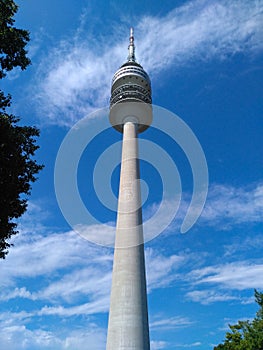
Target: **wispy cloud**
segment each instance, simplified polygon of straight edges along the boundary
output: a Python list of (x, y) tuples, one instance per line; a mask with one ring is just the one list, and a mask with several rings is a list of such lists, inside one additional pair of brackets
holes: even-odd
[[(6, 288), (4, 293), (0, 293), (0, 300), (8, 300), (18, 298), (47, 301), (52, 304), (59, 299), (74, 306), (76, 301), (85, 296), (92, 303), (99, 298), (103, 301), (98, 307), (101, 313), (104, 304), (108, 297), (110, 288), (112, 261), (112, 250), (91, 244), (72, 231), (58, 233), (54, 233), (40, 222), (38, 225), (33, 225), (36, 215), (44, 220), (49, 214), (40, 211), (39, 206), (30, 204), (30, 209), (26, 215), (24, 229), (14, 240), (15, 245), (12, 249), (0, 272), (2, 286)], [(244, 223), (258, 222), (262, 219), (261, 215), (263, 202), (263, 186), (259, 184), (249, 189), (236, 188), (228, 186), (215, 185), (211, 187), (209, 198), (199, 224), (213, 225), (222, 228)], [(237, 289), (248, 288), (261, 288), (262, 284), (258, 278), (262, 270), (262, 263), (245, 262), (239, 264), (216, 266), (198, 270), (194, 270), (191, 276), (195, 279), (196, 283), (218, 283), (227, 285), (231, 282), (232, 287)], [(179, 269), (189, 261), (189, 256), (172, 254), (168, 256), (151, 248), (146, 248), (146, 264), (151, 267), (147, 272), (148, 290), (165, 287), (172, 284), (179, 277)], [(18, 281), (25, 279), (37, 280), (38, 278), (45, 279), (48, 283), (37, 289), (29, 289)], [(225, 294), (212, 294), (206, 296), (206, 300), (210, 302), (226, 298)], [(196, 300), (200, 297), (200, 293), (196, 292), (190, 296)], [(237, 249), (225, 247), (227, 251)], [(96, 225), (96, 232), (99, 232), (99, 225)], [(179, 217), (174, 226), (178, 225)]]
[[(6, 288), (0, 292), (0, 301), (25, 299), (41, 301), (45, 305), (41, 312), (48, 314), (66, 315), (104, 312), (108, 312), (112, 268), (113, 250), (92, 244), (81, 237), (76, 233), (72, 231), (56, 233), (43, 224), (33, 225), (36, 216), (46, 219), (47, 213), (41, 211), (40, 206), (31, 204), (23, 222), (23, 231), (13, 239), (14, 244), (0, 272), (1, 285)], [(166, 286), (173, 282), (179, 267), (187, 260), (184, 256), (176, 255), (167, 255), (150, 248), (146, 248), (146, 260), (147, 266), (151, 266), (147, 274), (148, 286), (149, 291)], [(96, 233), (100, 233), (100, 225), (96, 225)], [(102, 224), (101, 231), (105, 230)], [(36, 284), (38, 288), (32, 287)]]
[[(30, 349), (36, 347), (40, 349), (65, 349), (72, 348), (82, 349), (88, 344), (93, 349), (101, 349), (105, 347), (106, 330), (96, 325), (96, 315), (108, 312), (109, 304), (112, 262), (112, 250), (92, 245), (73, 232), (57, 233), (48, 232), (45, 226), (43, 236), (37, 231), (33, 237), (24, 226), (24, 231), (15, 238), (15, 245), (11, 250), (9, 256), (0, 272), (1, 282), (5, 281), (0, 293), (0, 299), (3, 303), (3, 311), (5, 302), (12, 304), (13, 299), (19, 312), (10, 311), (2, 312), (0, 319), (0, 336), (6, 349)], [(176, 276), (175, 271), (185, 258), (175, 255), (167, 256), (151, 249), (146, 249), (147, 262), (151, 267), (148, 274), (149, 290), (169, 285), (173, 280), (170, 275)], [(170, 327), (174, 328), (186, 326), (190, 323), (188, 319), (181, 317), (175, 317), (168, 320), (155, 320), (151, 327), (165, 328)], [(38, 321), (48, 320), (51, 316), (56, 323), (63, 319), (64, 324), (60, 331), (55, 331), (51, 327), (43, 329), (37, 327)], [(82, 319), (81, 326), (74, 330), (69, 328), (68, 323), (72, 317)], [(33, 301), (28, 311), (24, 310), (24, 299)], [(89, 322), (83, 332), (83, 319), (87, 319), (93, 317), (93, 323)], [(32, 227), (29, 218), (33, 213), (33, 208), (27, 219), (28, 228)], [(155, 348), (161, 349), (162, 343), (155, 343)], [(35, 207), (36, 213), (40, 209)]]
[[(106, 332), (95, 325), (94, 331), (85, 334), (81, 331), (69, 331), (67, 335), (61, 335), (50, 330), (38, 329), (32, 330), (28, 325), (37, 320), (50, 318), (68, 320), (74, 317), (95, 317), (95, 315), (108, 312), (112, 264), (112, 249), (104, 248), (91, 244), (72, 231), (56, 233), (43, 224), (48, 217), (48, 213), (41, 211), (41, 207), (35, 203), (30, 208), (24, 222), (24, 229), (15, 239), (15, 246), (11, 249), (7, 260), (3, 262), (3, 266), (0, 271), (1, 286), (0, 301), (11, 303), (13, 299), (16, 304), (16, 312), (3, 312), (0, 318), (0, 335), (7, 345), (6, 349), (15, 350), (15, 339), (20, 339), (33, 347), (39, 338), (39, 348), (66, 349), (69, 345), (74, 348), (81, 348), (87, 339), (94, 339), (98, 336), (101, 344), (105, 344), (105, 336)], [(186, 294), (189, 299), (196, 302), (209, 304), (220, 301), (238, 300), (237, 292), (253, 288), (263, 289), (262, 278), (263, 268), (262, 261), (238, 261), (216, 265), (207, 265), (189, 272), (189, 259), (193, 258), (192, 253), (178, 255), (176, 254), (168, 255), (163, 251), (158, 251), (152, 248), (146, 248), (146, 264), (152, 268), (147, 270), (148, 291), (151, 292), (156, 289), (173, 285), (175, 281), (184, 281), (192, 290)], [(257, 222), (260, 218), (259, 214), (262, 203), (262, 185), (258, 184), (249, 189), (238, 189), (226, 186), (215, 186), (211, 188), (211, 194), (207, 204), (209, 211), (204, 213), (204, 222), (224, 222), (226, 217), (235, 224), (245, 222)], [(166, 316), (155, 318), (151, 323), (151, 329), (164, 329), (182, 327), (188, 327), (192, 321), (183, 316)], [(34, 301), (30, 309), (24, 309), (23, 303), (25, 299)], [(245, 205), (247, 209), (247, 213), (240, 216), (239, 209)], [(165, 348), (165, 343), (155, 343), (157, 349)], [(41, 219), (38, 225), (34, 224), (36, 214)], [(248, 303), (253, 301), (243, 297), (241, 302)], [(188, 345), (199, 347), (198, 342)], [(225, 202), (230, 209), (225, 212)], [(105, 345), (100, 345), (99, 349)]]
[(155, 329), (162, 330), (169, 330), (177, 328), (188, 327), (192, 324), (194, 323), (186, 317), (174, 316), (176, 317), (162, 318), (157, 319), (150, 323), (150, 326), (151, 330), (157, 330)]
[(175, 345), (176, 347), (185, 348), (193, 348), (198, 347), (202, 345), (202, 343), (198, 341), (199, 342), (190, 343), (192, 344), (187, 344)]
[(233, 300), (237, 300), (241, 298), (234, 296), (228, 294), (230, 293), (221, 293), (217, 291), (211, 290), (194, 290), (196, 291), (187, 292), (186, 297), (195, 302), (198, 302), (204, 305), (207, 305), (216, 302), (228, 301)]
[[(248, 54), (262, 50), (263, 45), (261, 39), (263, 35), (262, 23), (263, 19), (263, 6), (261, 2), (254, 0), (249, 2), (240, 0), (235, 2), (196, 0), (174, 9), (164, 17), (148, 16), (139, 18), (136, 24), (136, 39), (139, 43), (137, 53), (138, 59), (149, 72), (153, 78), (163, 71), (171, 68), (175, 69), (189, 64), (194, 61), (206, 61), (214, 58), (223, 59), (240, 52)], [(35, 95), (38, 102), (38, 108), (41, 115), (45, 115), (45, 122), (69, 126), (80, 118), (97, 109), (108, 105), (111, 79), (115, 71), (126, 58), (127, 38), (118, 38), (117, 45), (114, 35), (108, 38), (101, 39), (87, 36), (84, 41), (76, 30), (76, 35), (60, 42), (56, 48), (52, 49), (40, 64), (37, 81), (35, 81)]]
[[(212, 184), (209, 187), (207, 199), (202, 214), (195, 225), (201, 227), (205, 225), (207, 227), (212, 227), (218, 230), (228, 230), (240, 225), (261, 223), (263, 219), (262, 215), (263, 209), (263, 186), (261, 182), (249, 186), (235, 187), (230, 185)], [(190, 201), (190, 194), (185, 192), (182, 201), (181, 199), (180, 207), (173, 222), (166, 228), (165, 232), (169, 234), (179, 233), (182, 222), (186, 214)], [(175, 213), (175, 202), (168, 200), (165, 203), (166, 210), (160, 221), (157, 220), (152, 223), (154, 228), (160, 228), (159, 231), (161, 233), (166, 223), (173, 212)], [(258, 237), (258, 243), (248, 237), (246, 243), (246, 250), (249, 247), (257, 247), (262, 246), (262, 240)], [(155, 209), (159, 207), (160, 203), (155, 203), (146, 208), (146, 218), (154, 215)], [(146, 235), (151, 232), (152, 227), (146, 223), (145, 228)], [(226, 254), (236, 249), (236, 245), (232, 245), (227, 248)], [(241, 244), (237, 245), (241, 249)]]
[(78, 269), (76, 264), (70, 273), (64, 275), (59, 279), (51, 283), (44, 289), (38, 292), (35, 297), (40, 300), (45, 300), (54, 301), (63, 300), (68, 303), (74, 302), (76, 300), (86, 296), (91, 296), (91, 298), (102, 299), (109, 295), (108, 291), (110, 290), (111, 280), (111, 272), (109, 268), (105, 268), (105, 264), (97, 263), (93, 260), (90, 267), (87, 267)]
[(28, 291), (25, 287), (21, 287), (23, 288), (16, 288), (13, 290), (8, 290), (10, 291), (5, 290), (5, 292), (0, 294), (0, 301), (6, 301), (17, 298), (21, 298), (34, 300), (36, 299), (32, 294), (32, 293)]
[[(86, 241), (81, 238), (74, 232), (69, 232), (63, 233), (49, 233), (49, 235), (43, 236), (35, 232), (33, 237), (29, 231), (27, 234), (20, 234), (16, 240), (15, 245), (10, 252), (4, 267), (0, 272), (1, 280), (6, 285), (12, 285), (15, 279), (26, 278), (35, 278), (42, 276), (51, 277), (55, 271), (60, 271), (63, 269), (72, 268), (76, 265), (80, 267), (86, 265), (88, 261), (90, 264), (98, 262), (96, 263), (107, 266), (111, 264), (105, 260), (101, 261), (95, 260), (101, 255), (102, 251), (107, 257), (110, 253), (110, 252), (102, 248), (98, 252), (98, 247), (94, 247)], [(21, 238), (21, 244), (18, 242)]]
[(207, 201), (202, 216), (202, 220), (206, 223), (213, 225), (217, 225), (220, 224), (220, 229), (225, 228), (226, 229), (237, 224), (257, 222), (262, 222), (263, 202), (263, 185), (261, 183), (249, 188), (236, 187), (225, 185), (212, 185), (209, 190), (208, 200)]
[(160, 341), (152, 340), (150, 343), (151, 349), (154, 350), (164, 349), (169, 345), (168, 342), (164, 341)]
[(85, 349), (88, 343), (93, 350), (100, 350), (105, 347), (106, 339), (105, 330), (97, 326), (93, 323), (86, 322), (85, 327), (73, 329), (69, 327), (63, 330), (62, 329), (50, 330), (32, 327), (28, 327), (27, 321), (21, 317), (20, 319), (14, 318), (14, 314), (4, 314), (8, 318), (4, 320), (0, 319), (0, 333), (1, 343), (6, 350), (17, 350), (26, 349), (24, 350), (37, 349), (63, 350), (70, 349)]
[(262, 49), (261, 35), (263, 31), (261, 24), (262, 18), (262, 5), (257, 1), (240, 1), (229, 3), (229, 1), (214, 1), (198, 0), (189, 2), (185, 5), (175, 9), (165, 16), (161, 18), (155, 17), (146, 17), (138, 24), (143, 33), (150, 33), (145, 36), (141, 46), (143, 53), (142, 63), (154, 72), (161, 71), (166, 67), (171, 65), (178, 66), (184, 65), (196, 59), (205, 61), (214, 58), (223, 59), (239, 52), (251, 51)]
[(195, 270), (190, 273), (190, 277), (194, 282), (196, 284), (203, 284), (218, 285), (229, 290), (241, 290), (254, 288), (263, 289), (263, 281), (261, 277), (263, 272), (263, 266), (262, 262), (239, 261), (241, 262), (228, 263), (220, 265), (212, 266), (208, 266), (204, 268)]
[[(6, 284), (5, 292), (0, 294), (0, 300), (5, 301), (18, 298), (47, 301), (51, 304), (61, 302), (72, 304), (84, 297), (89, 298), (89, 305), (80, 305), (79, 309), (70, 310), (63, 308), (46, 308), (45, 312), (60, 314), (78, 314), (97, 312), (107, 312), (109, 304), (109, 294), (111, 282), (112, 256), (112, 249), (95, 246), (84, 240), (72, 231), (63, 233), (51, 233), (47, 236), (35, 235), (34, 239), (27, 235), (27, 241), (23, 234), (16, 240), (16, 244), (11, 251), (4, 267), (0, 273), (0, 278)], [(147, 265), (151, 266), (147, 276), (149, 291), (158, 288), (167, 286), (175, 279), (177, 270), (186, 259), (182, 256), (173, 255), (169, 256), (163, 255), (147, 247), (146, 252), (146, 259)], [(47, 282), (44, 288), (29, 290), (24, 286), (12, 288), (16, 283), (25, 278), (29, 281), (40, 279)], [(31, 251), (30, 255), (25, 254), (25, 251)], [(19, 262), (17, 266), (14, 261)], [(37, 267), (32, 269), (32, 265)]]
[(107, 296), (103, 298), (99, 297), (95, 300), (84, 304), (79, 304), (75, 306), (67, 307), (61, 306), (63, 305), (57, 306), (45, 306), (40, 310), (36, 313), (36, 315), (41, 316), (48, 316), (53, 315), (61, 317), (69, 317), (83, 315), (88, 315), (100, 313), (108, 312), (109, 308), (109, 293), (107, 293), (108, 294)]
[(252, 235), (248, 235), (243, 241), (235, 241), (234, 243), (230, 243), (226, 245), (225, 244), (224, 250), (225, 248), (225, 256), (226, 258), (234, 255), (235, 254), (243, 254), (246, 252), (253, 251), (254, 255), (258, 250), (258, 252), (262, 251), (263, 245), (262, 234), (256, 234), (254, 231)]
[(187, 257), (176, 255), (166, 256), (156, 252), (152, 249), (146, 249), (146, 265), (151, 267), (148, 271), (147, 275), (148, 291), (158, 288), (162, 288), (167, 286), (171, 284), (176, 278), (178, 271), (183, 263), (187, 261)]
[(32, 349), (37, 347), (41, 349), (57, 349), (61, 348), (61, 340), (54, 336), (53, 332), (45, 331), (40, 329), (35, 331), (29, 330), (25, 325), (13, 326), (7, 326), (0, 329), (1, 342), (4, 344), (4, 348), (8, 350), (12, 350), (29, 349), (29, 345)]

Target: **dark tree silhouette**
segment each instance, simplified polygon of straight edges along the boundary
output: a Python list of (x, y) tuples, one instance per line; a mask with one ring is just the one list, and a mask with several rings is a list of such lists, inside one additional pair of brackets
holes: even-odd
[[(23, 214), (27, 208), (27, 196), (30, 195), (31, 185), (36, 179), (35, 175), (41, 170), (43, 166), (37, 164), (33, 157), (38, 148), (35, 138), (39, 136), (39, 130), (31, 126), (19, 126), (18, 123), (20, 119), (6, 112), (7, 108), (11, 106), (11, 98), (10, 94), (5, 95), (0, 89), (0, 258), (4, 258), (8, 252), (10, 245), (7, 241), (11, 236), (17, 233), (15, 220)], [(14, 28), (14, 16), (18, 9), (18, 7), (13, 0), (0, 0), (0, 79), (3, 79), (9, 71), (16, 67), (20, 67), (23, 71), (30, 63), (25, 47), (29, 40), (29, 33), (25, 30)]]

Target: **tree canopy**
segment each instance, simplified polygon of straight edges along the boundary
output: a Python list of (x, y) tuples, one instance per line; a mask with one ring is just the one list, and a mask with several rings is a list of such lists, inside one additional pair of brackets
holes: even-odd
[(259, 309), (256, 314), (255, 318), (251, 321), (238, 321), (238, 323), (234, 325), (229, 325), (230, 331), (226, 333), (225, 339), (223, 343), (215, 347), (214, 346), (214, 350), (263, 350), (263, 294), (255, 290), (255, 302), (259, 305)]
[[(0, 197), (0, 258), (5, 258), (10, 246), (9, 240), (11, 236), (17, 233), (15, 219), (19, 218), (27, 209), (27, 196), (30, 195), (31, 187), (31, 183), (36, 180), (36, 174), (41, 170), (43, 166), (38, 164), (33, 158), (35, 151), (40, 147), (36, 145), (36, 139), (39, 135), (39, 131), (36, 127), (30, 126), (18, 126), (19, 118), (7, 113), (7, 109), (11, 104), (11, 94), (6, 95), (0, 89)], [(16, 67), (20, 67), (23, 71), (30, 63), (25, 47), (29, 40), (29, 35), (28, 31), (14, 27), (14, 16), (19, 8), (13, 0), (0, 0), (0, 79), (6, 77), (7, 72)]]
[(0, 46), (0, 77), (1, 79), (6, 76), (6, 72), (10, 71), (15, 67), (20, 67), (23, 71), (30, 64), (30, 60), (27, 56), (27, 51), (24, 49), (29, 40), (29, 32), (25, 30), (14, 27), (15, 20), (13, 18), (19, 8), (13, 0), (0, 0), (0, 35), (1, 39)]

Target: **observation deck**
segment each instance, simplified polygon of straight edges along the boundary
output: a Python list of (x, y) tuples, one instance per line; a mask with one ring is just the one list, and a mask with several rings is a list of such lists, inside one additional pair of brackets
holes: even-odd
[(112, 80), (110, 106), (110, 121), (113, 127), (122, 133), (124, 123), (127, 117), (134, 117), (138, 125), (138, 132), (141, 132), (148, 128), (152, 120), (152, 110), (151, 105), (152, 101), (151, 94), (151, 85), (150, 78), (141, 65), (136, 62), (135, 57), (135, 50), (133, 33), (133, 29), (131, 29), (130, 37), (129, 54), (127, 61), (115, 73)]

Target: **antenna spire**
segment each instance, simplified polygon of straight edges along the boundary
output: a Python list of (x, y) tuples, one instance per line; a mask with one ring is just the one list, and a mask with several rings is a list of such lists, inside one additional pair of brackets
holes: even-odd
[(134, 32), (133, 27), (131, 27), (130, 30), (129, 47), (128, 45), (129, 54), (128, 57), (128, 62), (134, 62), (136, 61), (135, 57), (135, 53), (134, 38), (133, 34)]

